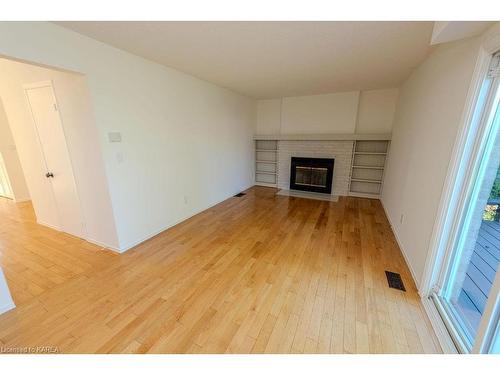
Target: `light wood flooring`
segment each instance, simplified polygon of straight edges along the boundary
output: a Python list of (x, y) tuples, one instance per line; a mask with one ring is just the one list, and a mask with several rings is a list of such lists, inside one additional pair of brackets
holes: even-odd
[[(17, 204), (0, 198), (0, 263), (8, 280), (17, 308), (0, 316), (0, 346), (14, 347), (37, 346), (55, 346), (62, 352), (97, 353), (435, 353), (439, 350), (412, 280), (379, 201), (366, 199), (341, 197), (337, 203), (275, 195), (276, 189), (253, 187), (242, 198), (230, 198), (123, 254), (118, 254), (37, 224), (30, 203)], [(384, 270), (401, 273), (407, 293), (388, 288)]]

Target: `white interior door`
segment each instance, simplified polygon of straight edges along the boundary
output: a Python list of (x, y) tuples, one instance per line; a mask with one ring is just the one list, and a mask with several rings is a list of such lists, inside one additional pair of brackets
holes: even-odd
[(56, 204), (60, 229), (63, 231), (79, 237), (84, 237), (82, 215), (71, 163), (64, 133), (53, 88), (51, 82), (46, 82), (24, 87), (44, 158), (46, 171), (41, 171), (50, 181)]

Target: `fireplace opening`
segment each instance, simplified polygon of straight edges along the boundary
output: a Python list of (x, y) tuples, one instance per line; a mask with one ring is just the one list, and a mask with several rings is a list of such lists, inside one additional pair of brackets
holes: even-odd
[(332, 186), (334, 163), (334, 159), (320, 158), (313, 158), (291, 157), (290, 189), (331, 194)]

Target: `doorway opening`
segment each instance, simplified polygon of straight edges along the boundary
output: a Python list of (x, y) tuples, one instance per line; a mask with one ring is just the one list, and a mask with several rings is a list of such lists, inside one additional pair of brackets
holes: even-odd
[(93, 268), (102, 257), (107, 257), (110, 249), (117, 251), (119, 246), (98, 133), (93, 114), (90, 95), (85, 75), (36, 65), (0, 57), (0, 152), (5, 168), (0, 169), (1, 185), (1, 195), (6, 195), (4, 185), (11, 189), (12, 199), (0, 197), (0, 264), (9, 285), (14, 302), (18, 306), (70, 279)]
[(0, 124), (2, 135), (6, 135), (3, 148), (5, 153), (10, 150), (16, 153), (8, 159), (3, 159), (5, 168), (0, 165), (2, 190), (8, 192), (17, 201), (31, 200), (38, 223), (80, 238), (86, 238), (84, 219), (79, 196), (56, 93), (56, 85), (60, 86), (61, 96), (70, 88), (73, 78), (71, 74), (6, 59), (0, 59), (1, 71), (5, 73), (0, 77), (1, 84), (0, 95), (2, 102), (3, 120)]

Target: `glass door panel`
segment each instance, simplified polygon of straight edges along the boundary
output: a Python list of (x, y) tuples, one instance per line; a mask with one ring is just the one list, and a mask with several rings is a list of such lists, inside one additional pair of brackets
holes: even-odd
[[(471, 220), (467, 233), (464, 233), (462, 256), (457, 266), (452, 285), (446, 298), (453, 308), (457, 319), (461, 322), (471, 343), (473, 343), (477, 332), (482, 315), (485, 309), (487, 300), (500, 263), (500, 171), (497, 165), (494, 171), (495, 176), (482, 212)], [(488, 185), (492, 176), (486, 176), (484, 183)], [(483, 201), (485, 197), (479, 197), (479, 201)]]
[(500, 124), (499, 95), (498, 84), (495, 84), (488, 101), (487, 109), (483, 120), (484, 128), (482, 137), (475, 147), (475, 155), (466, 172), (469, 176), (468, 188), (463, 197), (464, 207), (456, 213), (457, 230), (453, 243), (450, 261), (439, 297), (443, 303), (449, 318), (466, 350), (470, 351), (475, 343), (492, 289), (500, 265), (500, 141), (499, 130)]

